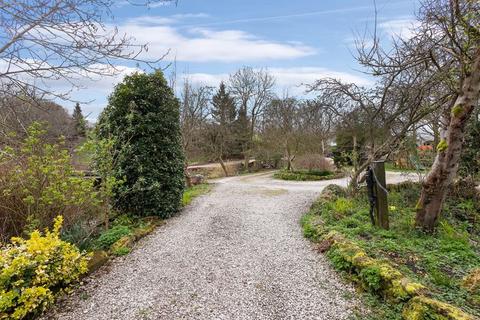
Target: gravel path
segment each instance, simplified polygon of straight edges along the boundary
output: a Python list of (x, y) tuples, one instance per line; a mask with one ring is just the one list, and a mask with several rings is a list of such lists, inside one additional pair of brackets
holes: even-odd
[[(87, 279), (81, 289), (48, 314), (44, 319), (286, 319), (346, 319), (357, 305), (352, 288), (340, 280), (323, 256), (313, 251), (309, 242), (303, 238), (299, 224), (299, 219), (322, 189), (333, 181), (309, 182), (289, 182), (270, 179), (272, 174), (259, 174), (249, 176), (226, 178), (217, 181), (212, 192), (199, 198), (179, 216), (168, 220), (167, 224), (139, 242), (131, 254), (117, 259)], [(386, 179), (404, 180), (398, 174)], [(345, 185), (346, 181), (341, 179), (334, 182)]]

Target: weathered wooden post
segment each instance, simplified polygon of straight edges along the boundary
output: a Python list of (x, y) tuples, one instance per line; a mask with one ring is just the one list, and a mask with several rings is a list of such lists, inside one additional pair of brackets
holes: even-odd
[(385, 165), (384, 161), (373, 161), (373, 168), (374, 175), (376, 182), (375, 186), (376, 196), (376, 211), (375, 209), (376, 217), (376, 225), (384, 229), (389, 229), (388, 204), (386, 184), (386, 180)]

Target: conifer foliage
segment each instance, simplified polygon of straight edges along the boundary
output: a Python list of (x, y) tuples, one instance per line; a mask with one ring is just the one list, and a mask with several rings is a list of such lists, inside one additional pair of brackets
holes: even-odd
[(83, 114), (79, 103), (76, 103), (73, 113), (73, 118), (75, 130), (75, 134), (78, 136), (83, 137), (86, 135), (86, 121)]
[(114, 192), (113, 206), (120, 211), (140, 216), (159, 216), (163, 218), (171, 216), (179, 209), (184, 187), (184, 157), (182, 149), (179, 116), (179, 103), (160, 70), (150, 74), (137, 73), (126, 77), (122, 83), (118, 84), (109, 99), (109, 103), (100, 117), (97, 129), (100, 137), (106, 139), (114, 139), (114, 174), (117, 179), (123, 179), (124, 183), (118, 186)]

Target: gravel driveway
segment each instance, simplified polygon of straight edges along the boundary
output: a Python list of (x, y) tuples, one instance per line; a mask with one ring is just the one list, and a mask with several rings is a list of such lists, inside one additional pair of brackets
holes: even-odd
[[(139, 242), (131, 254), (115, 260), (85, 280), (85, 285), (47, 315), (45, 319), (285, 319), (346, 319), (357, 305), (352, 287), (344, 283), (332, 270), (323, 256), (313, 251), (310, 243), (302, 236), (299, 219), (322, 189), (334, 181), (308, 182), (292, 182), (273, 180), (270, 174), (258, 174), (217, 180), (213, 192), (198, 198), (178, 216), (168, 220), (167, 224)], [(387, 176), (387, 180), (404, 180), (397, 175)], [(347, 181), (340, 179), (334, 182), (344, 185)]]

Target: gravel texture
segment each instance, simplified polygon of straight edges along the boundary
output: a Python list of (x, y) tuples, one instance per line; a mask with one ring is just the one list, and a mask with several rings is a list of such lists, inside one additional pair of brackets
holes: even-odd
[[(312, 250), (312, 245), (302, 236), (299, 219), (322, 189), (333, 181), (303, 182), (292, 182), (273, 180), (270, 174), (258, 174), (249, 176), (219, 179), (211, 193), (198, 198), (178, 216), (168, 220), (167, 224), (161, 227), (138, 243), (131, 254), (115, 260), (84, 280), (84, 285), (47, 314), (43, 319), (285, 319), (346, 319), (358, 305), (352, 287), (346, 284), (337, 276), (323, 256)], [(339, 179), (334, 182), (345, 185), (346, 179)]]

